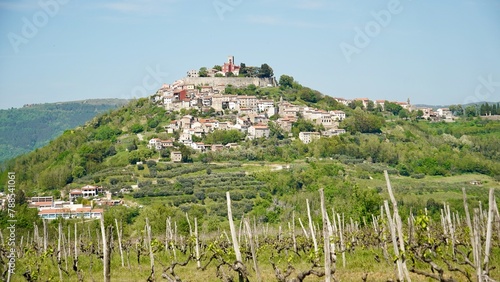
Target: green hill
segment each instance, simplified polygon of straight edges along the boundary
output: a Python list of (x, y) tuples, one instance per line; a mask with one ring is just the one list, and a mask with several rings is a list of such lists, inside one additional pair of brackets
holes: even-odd
[(69, 129), (82, 125), (91, 118), (97, 115), (125, 104), (128, 101), (121, 99), (90, 99), (90, 100), (54, 103), (26, 105), (22, 108), (4, 110), (0, 110), (0, 163), (19, 155), (30, 152), (47, 144), (51, 140), (58, 136), (65, 130)]
[[(392, 253), (386, 218), (378, 218), (383, 201), (389, 199), (383, 171), (389, 173), (403, 224), (415, 216), (416, 236), (408, 249), (408, 256), (421, 255), (420, 251), (411, 248), (437, 242), (436, 250), (446, 249), (450, 252), (446, 237), (442, 237), (441, 214), (444, 202), (463, 219), (464, 215), (462, 188), (466, 188), (470, 211), (475, 210), (475, 218), (488, 202), (488, 189), (495, 188), (495, 196), (499, 198), (500, 159), (500, 121), (465, 118), (452, 123), (432, 122), (420, 119), (415, 115), (402, 115), (378, 110), (344, 107), (331, 98), (308, 88), (283, 88), (226, 89), (233, 93), (286, 101), (330, 110), (343, 109), (348, 117), (339, 125), (349, 132), (340, 136), (324, 137), (305, 144), (298, 139), (299, 132), (320, 130), (317, 125), (299, 117), (292, 127), (290, 134), (280, 129), (274, 116), (269, 121), (270, 137), (250, 140), (235, 130), (219, 130), (192, 138), (207, 144), (238, 143), (235, 147), (214, 151), (198, 152), (178, 142), (173, 143), (174, 147), (157, 150), (148, 148), (150, 138), (179, 139), (180, 129), (168, 134), (164, 128), (187, 114), (221, 121), (235, 121), (236, 115), (230, 111), (209, 110), (204, 112), (183, 109), (178, 112), (169, 112), (154, 102), (154, 97), (135, 100), (118, 109), (96, 116), (82, 126), (68, 130), (41, 148), (8, 161), (0, 176), (0, 191), (8, 192), (8, 172), (15, 172), (14, 199), (17, 237), (35, 238), (33, 234), (44, 226), (35, 209), (27, 208), (26, 199), (31, 196), (51, 195), (67, 200), (69, 190), (91, 184), (101, 185), (110, 191), (115, 199), (123, 200), (124, 206), (105, 207), (103, 223), (121, 230), (128, 268), (120, 266), (115, 229), (113, 237), (112, 276), (120, 281), (145, 280), (149, 273), (148, 244), (155, 262), (165, 270), (171, 261), (174, 267), (180, 261), (177, 273), (191, 281), (215, 281), (223, 260), (234, 261), (229, 238), (224, 235), (229, 228), (226, 192), (230, 192), (233, 218), (242, 226), (244, 216), (254, 227), (263, 281), (273, 281), (276, 270), (268, 264), (276, 260), (282, 269), (293, 266), (301, 269), (320, 268), (320, 257), (316, 255), (307, 232), (302, 232), (297, 222), (317, 231), (321, 230), (322, 219), (318, 189), (323, 189), (328, 211), (343, 229), (343, 235), (332, 237), (338, 249), (337, 257), (346, 253), (348, 261), (347, 267), (339, 267), (335, 275), (346, 281), (369, 274), (376, 281), (388, 281), (394, 268), (389, 259), (398, 257)], [(44, 252), (40, 237), (17, 247), (27, 251), (16, 263), (28, 274), (48, 280), (57, 278), (56, 255), (57, 237), (71, 232), (62, 242), (69, 242), (77, 230), (80, 244), (77, 268), (58, 274), (69, 281), (80, 281), (82, 276), (97, 277), (101, 271), (101, 254), (97, 238), (101, 238), (98, 220), (69, 219), (47, 221), (49, 248)], [(194, 237), (193, 225), (201, 235), (202, 263), (208, 270), (199, 269), (192, 257)], [(0, 228), (7, 239), (10, 211), (1, 211)], [(245, 235), (240, 239), (248, 270), (251, 258)], [(468, 245), (467, 228), (456, 228), (460, 241)], [(171, 163), (170, 154), (173, 150), (182, 152), (182, 163)], [(498, 265), (498, 238), (495, 234), (492, 263)], [(290, 228), (296, 228), (298, 249), (294, 251), (292, 235)], [(408, 260), (412, 267), (424, 270), (427, 266)], [(311, 223), (308, 222), (306, 198), (311, 206)], [(381, 232), (375, 232), (371, 224), (384, 226)], [(152, 240), (148, 243), (146, 233), (152, 233)], [(491, 272), (493, 277), (499, 277), (496, 269)], [(71, 254), (61, 261), (72, 261)], [(389, 253), (382, 251), (381, 246), (387, 246)]]
[[(477, 119), (460, 120), (454, 123), (430, 122), (413, 118), (400, 118), (389, 112), (372, 111), (343, 107), (331, 98), (303, 86), (298, 89), (265, 88), (225, 89), (229, 92), (278, 100), (283, 98), (294, 103), (326, 109), (344, 109), (348, 117), (340, 124), (351, 134), (322, 138), (306, 145), (297, 139), (298, 131), (317, 131), (318, 127), (300, 118), (292, 128), (293, 137), (288, 137), (272, 120), (268, 123), (271, 130), (270, 138), (250, 140), (233, 131), (218, 131), (198, 137), (199, 141), (209, 144), (237, 142), (240, 147), (218, 151), (197, 152), (175, 141), (174, 148), (157, 151), (147, 147), (149, 139), (157, 137), (162, 139), (179, 138), (179, 131), (169, 134), (165, 133), (165, 126), (187, 114), (224, 121), (234, 120), (235, 114), (210, 111), (200, 114), (196, 110), (175, 112), (168, 112), (150, 99), (145, 98), (133, 101), (119, 109), (95, 117), (83, 126), (67, 131), (44, 147), (12, 160), (2, 175), (5, 179), (7, 171), (16, 171), (18, 189), (24, 190), (28, 196), (47, 194), (57, 195), (79, 185), (96, 183), (108, 187), (117, 195), (135, 203), (147, 204), (159, 201), (186, 210), (194, 208), (214, 210), (206, 218), (223, 220), (216, 210), (222, 209), (223, 191), (237, 191), (243, 201), (237, 214), (252, 212), (268, 221), (279, 221), (280, 217), (287, 216), (293, 207), (280, 204), (283, 199), (292, 200), (298, 195), (313, 193), (324, 187), (328, 196), (334, 202), (351, 208), (346, 213), (358, 218), (377, 210), (380, 203), (383, 184), (365, 180), (381, 178), (384, 169), (407, 180), (427, 178), (431, 176), (446, 177), (472, 173), (499, 180), (500, 171), (500, 144), (494, 141), (500, 139), (500, 122)], [(184, 164), (172, 164), (169, 159), (171, 150), (181, 150)], [(127, 194), (121, 193), (134, 185), (140, 189)], [(415, 208), (423, 208), (425, 203), (415, 201)], [(273, 163), (285, 169), (274, 171)]]

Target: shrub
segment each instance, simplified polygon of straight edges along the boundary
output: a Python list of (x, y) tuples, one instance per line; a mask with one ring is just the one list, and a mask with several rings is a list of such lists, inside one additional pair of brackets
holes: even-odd
[(131, 126), (130, 130), (131, 132), (136, 134), (142, 132), (144, 129), (142, 125), (138, 124), (135, 124)]
[(412, 174), (411, 177), (417, 179), (422, 179), (426, 176), (424, 175), (426, 174), (420, 173), (416, 174)]

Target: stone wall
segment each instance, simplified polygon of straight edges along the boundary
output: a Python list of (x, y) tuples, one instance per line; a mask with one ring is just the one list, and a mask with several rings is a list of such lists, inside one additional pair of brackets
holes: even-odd
[(269, 78), (235, 77), (186, 77), (182, 79), (185, 84), (194, 84), (195, 86), (204, 85), (215, 87), (219, 85), (231, 85), (235, 87), (245, 87), (251, 84), (259, 87), (276, 86), (277, 84), (275, 78)]

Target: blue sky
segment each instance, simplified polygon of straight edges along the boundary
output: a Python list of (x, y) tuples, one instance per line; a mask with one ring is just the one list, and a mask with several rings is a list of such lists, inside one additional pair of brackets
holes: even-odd
[(409, 97), (413, 103), (440, 104), (459, 104), (476, 101), (500, 101), (500, 1), (496, 0), (412, 0), (207, 0), (147, 0), (103, 1), (47, 0), (34, 1), (18, 0), (0, 0), (0, 108), (20, 107), (24, 104), (78, 100), (93, 98), (128, 98), (153, 92), (165, 82), (170, 83), (185, 76), (189, 69), (222, 64), (229, 55), (234, 55), (236, 63), (244, 62), (248, 65), (270, 64), (278, 78), (282, 73), (291, 75), (302, 84), (334, 97), (382, 99), (405, 101)]

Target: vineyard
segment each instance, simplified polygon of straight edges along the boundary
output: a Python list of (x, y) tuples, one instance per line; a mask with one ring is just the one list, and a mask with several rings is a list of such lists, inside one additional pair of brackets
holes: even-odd
[[(185, 214), (189, 233), (180, 232), (180, 223), (165, 215), (163, 221), (146, 219), (143, 229), (124, 236), (123, 225), (128, 223), (109, 217), (96, 221), (66, 220), (44, 221), (42, 226), (35, 224), (32, 231), (16, 238), (15, 274), (10, 275), (8, 271), (10, 248), (7, 244), (9, 237), (6, 229), (1, 232), (0, 267), (3, 281), (413, 281), (498, 281), (500, 277), (500, 218), (493, 189), (490, 190), (488, 204), (469, 211), (467, 196), (463, 189), (464, 216), (452, 210), (446, 203), (441, 207), (441, 220), (434, 220), (424, 212), (410, 215), (406, 220), (402, 220), (388, 174), (385, 173), (389, 198), (380, 208), (380, 212), (360, 221), (344, 217), (341, 207), (330, 207), (323, 196), (323, 189), (319, 189), (320, 206), (312, 209), (308, 199), (303, 199), (307, 205), (307, 214), (293, 214), (289, 221), (276, 225), (263, 224), (254, 218), (233, 215), (233, 196), (238, 194), (238, 185), (224, 192), (216, 189), (218, 183), (242, 181), (242, 185), (261, 185), (242, 173), (237, 172), (215, 177), (204, 177), (195, 181), (178, 179), (180, 184), (193, 189), (193, 195), (200, 191), (225, 203), (229, 229), (222, 224), (217, 233), (199, 233), (198, 218)], [(166, 227), (160, 232), (159, 225)]]

